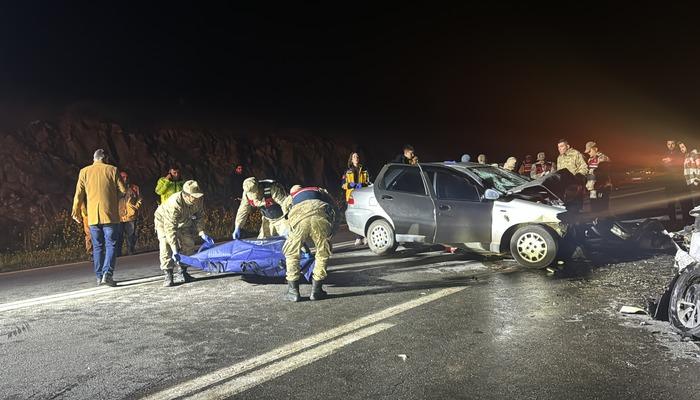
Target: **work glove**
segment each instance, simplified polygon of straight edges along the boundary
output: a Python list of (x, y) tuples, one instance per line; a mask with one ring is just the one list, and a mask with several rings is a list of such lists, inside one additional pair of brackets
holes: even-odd
[(360, 183), (356, 183), (355, 185), (355, 189), (363, 188), (361, 187), (364, 186)]
[(179, 263), (181, 259), (181, 255), (178, 252), (174, 252), (172, 256), (172, 260), (176, 262), (177, 263)]
[(201, 233), (200, 236), (205, 243), (212, 246), (215, 244), (213, 239), (205, 233)]
[(236, 240), (240, 239), (241, 234), (240, 233), (240, 227), (235, 227), (234, 231), (233, 232), (232, 237), (235, 241)]

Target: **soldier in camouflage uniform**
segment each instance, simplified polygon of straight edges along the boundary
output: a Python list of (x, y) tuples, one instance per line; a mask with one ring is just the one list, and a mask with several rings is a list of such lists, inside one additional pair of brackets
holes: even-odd
[(557, 170), (568, 169), (573, 175), (580, 174), (584, 176), (584, 177), (588, 175), (588, 165), (582, 154), (577, 150), (570, 146), (567, 140), (561, 139), (557, 145), (559, 153), (556, 164)]
[[(160, 261), (160, 267), (164, 274), (165, 278), (163, 286), (168, 287), (173, 286), (175, 281), (189, 282), (194, 279), (187, 272), (187, 267), (179, 264), (181, 254), (192, 254), (195, 250), (195, 235), (199, 235), (204, 241), (213, 245), (213, 241), (204, 231), (204, 221), (203, 194), (196, 181), (190, 180), (183, 184), (183, 190), (172, 195), (155, 210), (155, 226), (159, 241)], [(176, 277), (173, 273), (175, 265), (180, 265)]]
[(332, 199), (326, 190), (316, 187), (302, 187), (296, 184), (292, 189), (285, 205), (289, 210), (288, 217), (290, 232), (283, 248), (286, 261), (288, 289), (286, 296), (287, 300), (296, 302), (300, 300), (299, 286), (300, 272), (300, 254), (304, 241), (310, 238), (315, 243), (316, 251), (310, 300), (319, 300), (325, 298), (327, 294), (322, 287), (322, 282), (327, 277), (326, 266), (331, 254), (331, 246), (330, 242), (337, 213)]
[(258, 181), (255, 177), (251, 177), (244, 180), (243, 185), (243, 194), (241, 198), (241, 202), (236, 215), (234, 231), (232, 235), (233, 239), (240, 239), (240, 231), (241, 227), (245, 222), (251, 211), (258, 207), (262, 214), (261, 228), (257, 239), (274, 236), (286, 236), (288, 231), (288, 225), (282, 210), (282, 205), (287, 196), (285, 189), (278, 183), (272, 180), (266, 180)]
[(564, 169), (569, 170), (579, 181), (579, 185), (572, 185), (566, 189), (565, 201), (567, 209), (574, 212), (582, 211), (583, 205), (583, 199), (584, 193), (583, 189), (588, 173), (588, 164), (579, 151), (571, 147), (566, 139), (560, 139), (557, 145), (559, 153), (556, 164), (557, 171)]

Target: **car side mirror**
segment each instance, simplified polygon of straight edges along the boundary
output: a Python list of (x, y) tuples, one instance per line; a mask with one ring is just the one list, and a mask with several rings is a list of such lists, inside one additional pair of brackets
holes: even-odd
[(500, 198), (500, 193), (497, 191), (489, 188), (488, 190), (487, 188), (484, 194), (484, 198), (488, 200), (496, 200)]

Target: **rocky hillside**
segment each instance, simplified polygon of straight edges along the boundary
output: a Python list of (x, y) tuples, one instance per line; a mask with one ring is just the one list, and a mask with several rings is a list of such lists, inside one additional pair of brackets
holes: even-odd
[(65, 115), (57, 121), (34, 121), (17, 131), (0, 133), (0, 227), (0, 250), (15, 247), (19, 232), (50, 220), (60, 211), (70, 209), (79, 169), (90, 163), (95, 149), (104, 148), (112, 158), (112, 163), (129, 172), (133, 182), (140, 186), (147, 203), (154, 204), (156, 197), (153, 189), (158, 178), (166, 173), (168, 166), (174, 163), (179, 165), (185, 178), (197, 179), (207, 192), (207, 203), (213, 206), (225, 204), (230, 196), (233, 163), (242, 163), (246, 168), (246, 175), (278, 179), (287, 186), (295, 183), (321, 185), (332, 189), (336, 188), (351, 148), (350, 143), (340, 143), (306, 133), (293, 131), (237, 132), (233, 126), (230, 130), (206, 130), (175, 128), (165, 126), (154, 128), (126, 128), (116, 121)]

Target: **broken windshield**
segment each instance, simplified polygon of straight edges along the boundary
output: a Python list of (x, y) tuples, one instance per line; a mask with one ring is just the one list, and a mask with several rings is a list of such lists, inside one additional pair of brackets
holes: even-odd
[(495, 167), (481, 167), (477, 168), (470, 168), (469, 171), (476, 175), (481, 181), (485, 188), (489, 188), (494, 189), (502, 193), (506, 193), (517, 186), (524, 184), (530, 181), (530, 179), (510, 171)]

